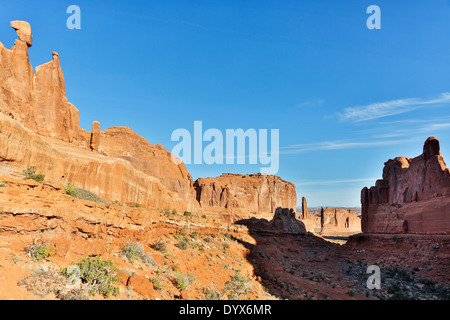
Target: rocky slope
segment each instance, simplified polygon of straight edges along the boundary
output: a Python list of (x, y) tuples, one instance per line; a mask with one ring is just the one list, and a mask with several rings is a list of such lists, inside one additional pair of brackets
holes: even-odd
[[(238, 272), (252, 290), (238, 298), (273, 299), (256, 279), (251, 265), (245, 258), (249, 251), (234, 239), (241, 239), (254, 244), (245, 227), (222, 224), (198, 217), (185, 217), (181, 215), (166, 215), (160, 210), (120, 206), (116, 204), (103, 204), (76, 198), (66, 194), (62, 188), (46, 183), (42, 184), (29, 180), (0, 177), (0, 271), (2, 283), (0, 290), (0, 299), (105, 299), (101, 294), (90, 296), (84, 292), (82, 284), (73, 285), (60, 275), (59, 271), (86, 257), (96, 257), (114, 262), (120, 281), (113, 284), (120, 288), (120, 294), (109, 299), (204, 299), (211, 287), (223, 294), (223, 298), (232, 292), (224, 290), (227, 281)], [(47, 246), (48, 254), (40, 258), (29, 254), (31, 245)], [(137, 251), (125, 251), (132, 244)], [(130, 252), (135, 254), (142, 252), (142, 256), (130, 256)]]
[[(0, 187), (0, 276), (2, 280), (0, 299), (105, 299), (100, 293), (89, 296), (80, 283), (70, 284), (58, 271), (91, 256), (111, 261), (117, 269), (118, 281), (113, 284), (121, 290), (107, 299), (159, 299), (163, 300), (184, 299), (229, 299), (235, 291), (230, 284), (237, 279), (244, 281), (248, 290), (236, 298), (243, 299), (387, 299), (407, 298), (426, 299), (448, 299), (450, 292), (446, 276), (450, 270), (447, 262), (450, 256), (448, 239), (434, 237), (433, 243), (426, 239), (399, 239), (396, 246), (379, 240), (377, 245), (367, 246), (355, 241), (344, 247), (326, 241), (302, 230), (289, 228), (297, 224), (292, 211), (280, 210), (273, 220), (272, 229), (249, 230), (247, 227), (216, 222), (206, 218), (167, 214), (160, 210), (120, 206), (116, 204), (102, 204), (76, 198), (65, 194), (61, 187), (6, 177), (0, 177), (3, 183)], [(375, 263), (382, 267), (383, 286), (381, 290), (367, 290), (366, 267)], [(49, 246), (48, 256), (38, 260), (28, 255), (30, 246), (35, 244)], [(130, 256), (130, 244), (145, 255)]]

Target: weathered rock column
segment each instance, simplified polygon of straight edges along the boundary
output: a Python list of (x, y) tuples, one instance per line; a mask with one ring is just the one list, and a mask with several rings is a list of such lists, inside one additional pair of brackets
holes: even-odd
[(90, 149), (93, 151), (98, 151), (100, 143), (100, 122), (96, 121), (94, 121), (92, 127), (91, 137), (90, 144)]
[(308, 219), (308, 214), (307, 201), (305, 197), (302, 197), (302, 219)]

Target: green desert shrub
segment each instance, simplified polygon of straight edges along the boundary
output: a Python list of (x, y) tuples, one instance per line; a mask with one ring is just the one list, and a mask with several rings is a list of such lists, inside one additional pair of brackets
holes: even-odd
[(131, 262), (135, 260), (140, 259), (144, 254), (144, 250), (143, 246), (139, 243), (131, 243), (127, 245), (123, 247), (122, 247), (121, 251), (122, 255), (123, 255)]
[(218, 290), (214, 284), (212, 284), (209, 288), (205, 288), (205, 292), (204, 295), (206, 300), (222, 300), (222, 293)]
[(156, 241), (152, 243), (151, 247), (155, 250), (159, 251), (163, 253), (165, 253), (167, 251), (167, 247), (164, 241), (160, 239), (161, 240), (156, 240)]
[(159, 270), (157, 274), (155, 277), (154, 277), (150, 279), (150, 283), (151, 281), (153, 285), (156, 290), (162, 290), (163, 288), (163, 286), (161, 282), (161, 274)]
[(225, 283), (224, 290), (229, 300), (238, 300), (240, 296), (244, 296), (253, 291), (249, 288), (252, 286), (250, 280), (249, 280), (244, 276), (243, 276), (239, 270), (236, 270), (234, 275), (230, 275), (230, 280)]
[[(75, 272), (79, 272), (79, 277), (82, 283), (88, 285), (90, 289), (90, 294), (93, 295), (97, 293), (102, 295), (106, 298), (109, 298), (112, 293), (115, 296), (119, 294), (119, 287), (112, 285), (120, 280), (117, 276), (117, 269), (111, 260), (103, 260), (98, 257), (94, 258), (88, 257), (79, 260), (75, 265), (79, 269)], [(68, 278), (73, 276), (73, 272), (69, 272), (69, 268), (63, 268), (60, 272), (64, 277)]]
[(77, 194), (76, 187), (74, 183), (71, 182), (66, 185), (64, 185), (64, 189), (65, 193), (69, 195), (74, 196)]
[(135, 260), (140, 260), (146, 264), (149, 265), (154, 265), (155, 263), (154, 259), (150, 253), (145, 253), (143, 246), (139, 243), (132, 243), (123, 247), (121, 250), (122, 255), (126, 257), (131, 263)]
[(22, 171), (22, 172), (24, 176), (24, 180), (28, 180), (31, 179), (39, 183), (41, 183), (44, 181), (45, 177), (45, 175), (41, 174), (36, 174), (36, 172), (37, 170), (35, 166), (32, 166), (28, 168)]
[(0, 182), (0, 187), (5, 187), (6, 185), (4, 182)]
[(187, 274), (176, 273), (175, 276), (176, 283), (177, 287), (179, 290), (183, 290), (188, 289), (188, 287), (196, 281), (194, 274), (191, 273)]
[(172, 215), (175, 216), (177, 215), (177, 210), (175, 209), (174, 208), (171, 212), (169, 209), (165, 209), (165, 211), (164, 215), (167, 216), (167, 217)]
[(70, 195), (76, 198), (89, 201), (105, 204), (108, 202), (104, 200), (97, 195), (87, 190), (80, 188), (76, 187), (74, 184), (70, 184), (64, 187), (65, 193)]
[(41, 244), (37, 243), (37, 240), (35, 240), (32, 245), (29, 246), (25, 248), (26, 252), (26, 256), (27, 256), (31, 258), (35, 261), (47, 260), (54, 252), (54, 251), (46, 242)]

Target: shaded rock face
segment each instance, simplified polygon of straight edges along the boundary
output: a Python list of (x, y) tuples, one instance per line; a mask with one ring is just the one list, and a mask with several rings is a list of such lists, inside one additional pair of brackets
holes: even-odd
[(386, 162), (383, 171), (383, 179), (377, 181), (374, 187), (363, 189), (361, 193), (362, 213), (362, 231), (366, 233), (391, 233), (446, 234), (450, 233), (450, 172), (440, 152), (440, 143), (435, 137), (429, 137), (424, 145), (423, 154), (415, 158), (397, 157)]
[(302, 214), (301, 219), (308, 219), (309, 217), (307, 205), (307, 201), (305, 197), (302, 197)]
[(251, 230), (258, 231), (266, 231), (278, 233), (284, 233), (305, 234), (306, 230), (305, 225), (295, 217), (295, 211), (291, 208), (284, 208), (278, 207), (275, 211), (275, 213), (271, 222), (266, 219), (253, 217), (249, 219), (239, 221), (236, 223), (242, 224), (246, 226)]
[(261, 174), (242, 175), (225, 173), (219, 177), (213, 178), (200, 178), (194, 182), (197, 200), (204, 213), (214, 214), (218, 209), (223, 212), (230, 215), (231, 221), (248, 217), (255, 216), (262, 218), (270, 219), (275, 211), (277, 207), (289, 208), (295, 209), (297, 197), (294, 184), (283, 180), (277, 176)]

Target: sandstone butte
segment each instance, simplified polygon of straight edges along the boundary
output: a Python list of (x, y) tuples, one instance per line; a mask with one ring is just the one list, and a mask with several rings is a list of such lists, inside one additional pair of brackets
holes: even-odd
[(342, 208), (336, 208), (322, 207), (320, 211), (320, 216), (309, 213), (308, 211), (306, 198), (302, 197), (302, 210), (300, 214), (297, 214), (298, 217), (305, 226), (307, 231), (325, 236), (346, 236), (361, 233), (361, 221), (360, 217), (350, 209)]
[(229, 222), (252, 217), (271, 218), (277, 207), (296, 208), (296, 194), (294, 185), (275, 176), (258, 174), (252, 175), (239, 175), (225, 174), (220, 177), (199, 179), (194, 181), (183, 163), (177, 164), (171, 160), (171, 153), (158, 144), (154, 145), (127, 127), (113, 127), (101, 131), (99, 121), (94, 121), (90, 133), (79, 126), (79, 110), (67, 100), (63, 73), (61, 69), (59, 54), (53, 52), (51, 61), (36, 68), (36, 74), (30, 64), (28, 50), (32, 45), (31, 27), (27, 22), (14, 21), (10, 24), (17, 31), (18, 38), (10, 50), (0, 43), (0, 148), (0, 175), (20, 177), (23, 169), (35, 166), (38, 172), (45, 175), (45, 182), (58, 186), (74, 183), (78, 187), (93, 192), (105, 200), (127, 205), (139, 204), (146, 207), (193, 212)]
[(414, 158), (400, 157), (387, 161), (384, 166), (382, 179), (377, 181), (375, 185), (369, 188), (364, 188), (361, 193), (362, 213), (362, 231), (367, 234), (450, 234), (450, 172), (440, 152), (440, 143), (435, 137), (431, 137), (426, 140), (423, 149), (423, 153), (419, 156)]

